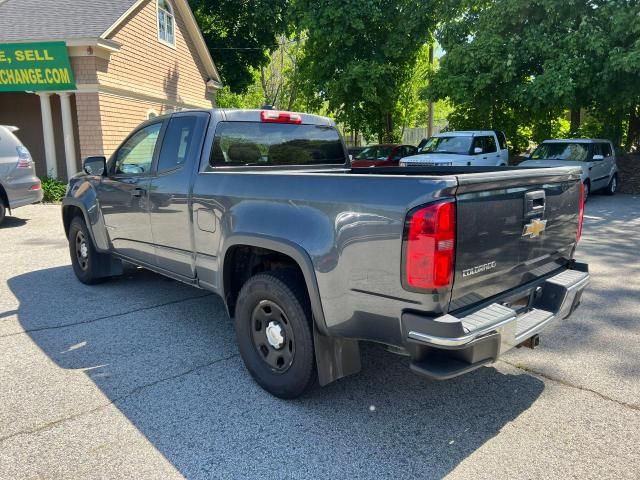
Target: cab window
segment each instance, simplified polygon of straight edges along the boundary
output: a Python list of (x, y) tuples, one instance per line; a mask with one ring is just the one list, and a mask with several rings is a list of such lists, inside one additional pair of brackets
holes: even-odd
[(288, 165), (343, 165), (347, 159), (342, 142), (336, 129), (330, 126), (248, 122), (220, 122), (217, 126), (209, 164), (210, 168), (218, 166), (265, 166)]
[(124, 175), (144, 175), (150, 172), (153, 161), (154, 154), (159, 134), (162, 126), (162, 122), (158, 122), (143, 128), (134, 133), (119, 149), (116, 154), (115, 167), (115, 174)]
[(164, 134), (159, 156), (158, 161), (158, 172), (164, 172), (178, 168), (184, 165), (187, 161), (197, 154), (197, 150), (201, 143), (202, 134), (208, 115), (204, 114), (197, 115), (185, 115), (175, 116), (171, 118)]

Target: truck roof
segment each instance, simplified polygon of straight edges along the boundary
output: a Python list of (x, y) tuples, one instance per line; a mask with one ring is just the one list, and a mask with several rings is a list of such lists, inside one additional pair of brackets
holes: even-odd
[(274, 112), (283, 112), (300, 115), (302, 118), (302, 124), (335, 126), (335, 121), (329, 118), (317, 115), (299, 112), (290, 112), (282, 110), (245, 109), (222, 108), (224, 109), (191, 109), (174, 112), (154, 118), (155, 119), (171, 115), (174, 113), (199, 112), (207, 112), (211, 113), (220, 112), (225, 120), (231, 121), (261, 122), (261, 112), (265, 111)]
[(441, 132), (432, 136), (436, 137), (459, 136), (466, 136), (489, 135), (494, 135), (496, 132), (492, 130), (477, 130), (473, 131), (455, 131)]
[(548, 139), (543, 141), (542, 143), (564, 143), (568, 142), (579, 143), (599, 143), (604, 142), (611, 143), (611, 141), (607, 139), (589, 138), (572, 138), (570, 139)]

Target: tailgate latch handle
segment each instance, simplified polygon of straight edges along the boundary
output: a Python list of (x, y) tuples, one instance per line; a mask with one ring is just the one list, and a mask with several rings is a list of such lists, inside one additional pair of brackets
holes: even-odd
[(537, 190), (525, 194), (525, 205), (524, 207), (525, 217), (531, 217), (540, 215), (544, 213), (545, 209), (546, 198), (544, 190)]

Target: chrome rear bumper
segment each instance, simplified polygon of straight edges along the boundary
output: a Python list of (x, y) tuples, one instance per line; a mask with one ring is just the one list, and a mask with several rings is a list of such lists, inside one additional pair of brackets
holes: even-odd
[[(526, 311), (520, 312), (498, 301), (468, 315), (459, 317), (449, 314), (437, 318), (423, 319), (413, 314), (403, 314), (403, 323), (408, 344), (414, 346), (410, 349), (414, 358), (413, 369), (435, 378), (449, 378), (473, 369), (496, 360), (499, 355), (514, 347), (519, 345), (540, 332), (554, 320), (567, 318), (578, 306), (583, 291), (590, 282), (587, 264), (574, 264), (575, 269), (569, 269), (547, 279), (532, 287), (532, 299)], [(430, 364), (438, 363), (435, 373), (430, 371)], [(435, 351), (437, 360), (433, 359)], [(446, 362), (450, 356), (451, 362)]]

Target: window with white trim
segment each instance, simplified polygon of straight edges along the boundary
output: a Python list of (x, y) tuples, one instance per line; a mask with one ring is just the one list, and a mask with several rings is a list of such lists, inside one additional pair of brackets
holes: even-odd
[(158, 37), (160, 41), (171, 46), (175, 46), (175, 20), (173, 7), (168, 0), (157, 0), (158, 28)]

